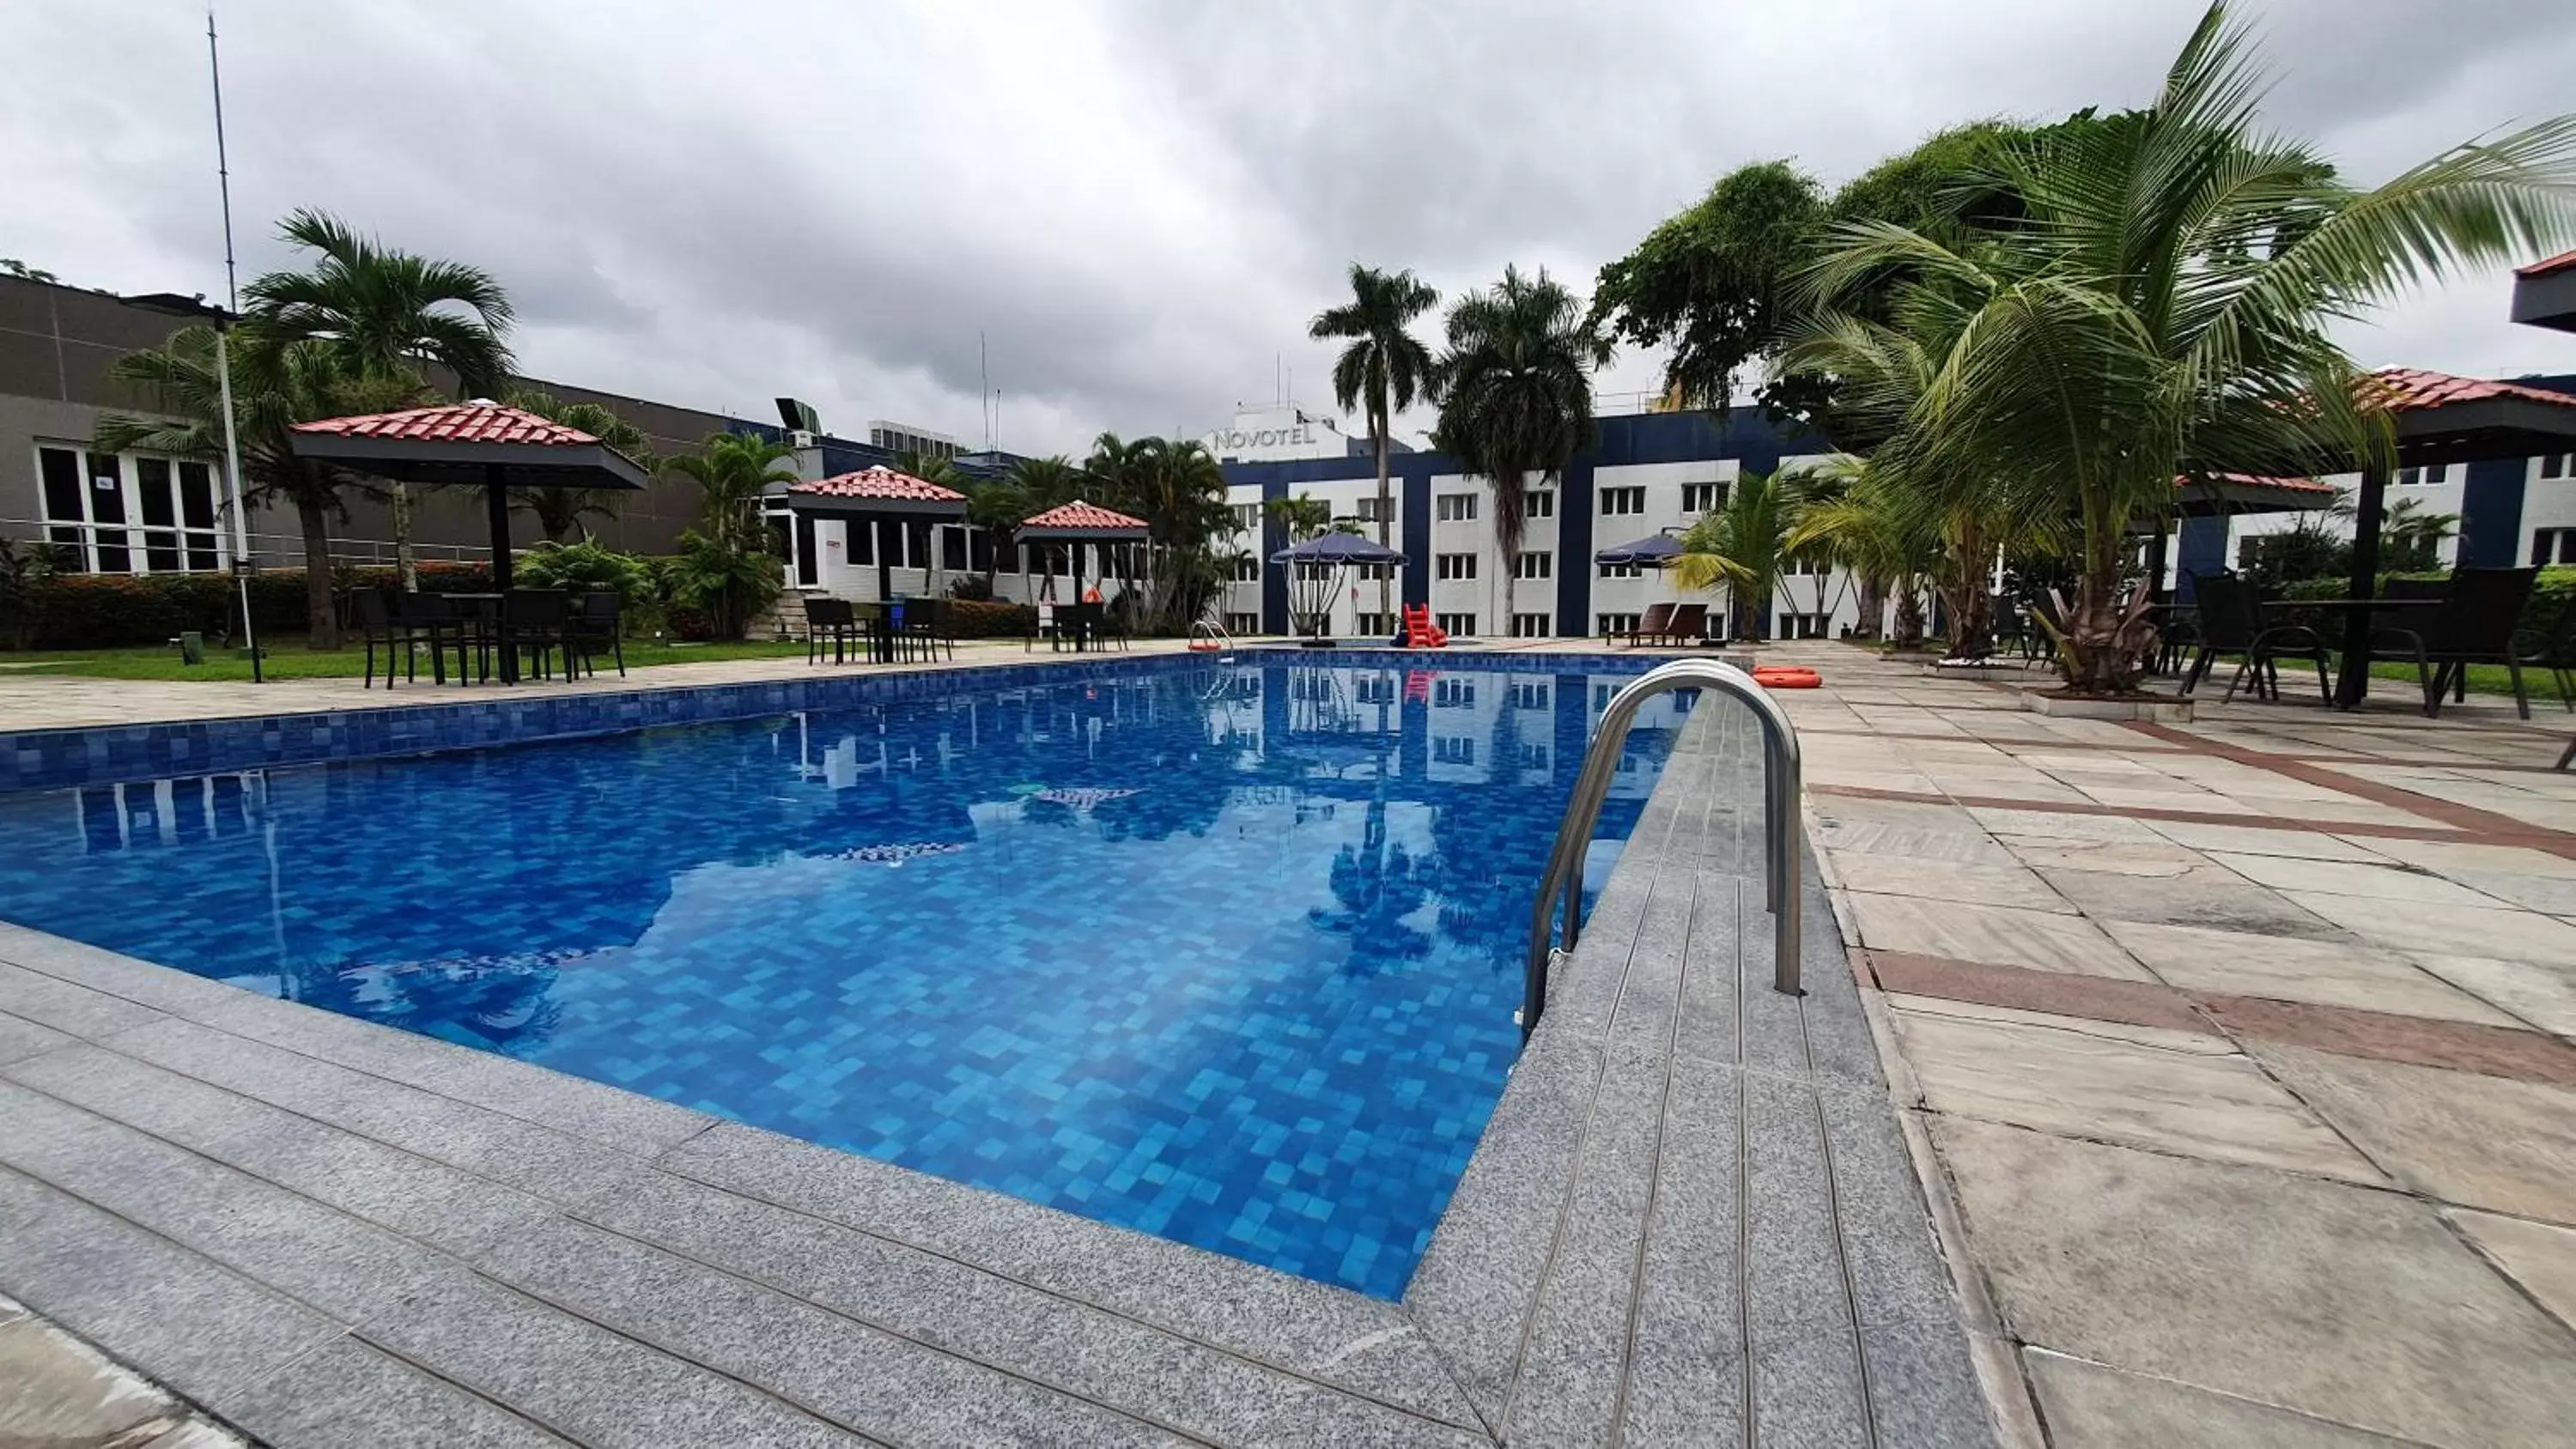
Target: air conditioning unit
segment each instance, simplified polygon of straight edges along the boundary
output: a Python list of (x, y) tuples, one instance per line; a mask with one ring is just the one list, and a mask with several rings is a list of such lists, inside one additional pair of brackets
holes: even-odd
[(817, 446), (817, 435), (813, 432), (799, 429), (789, 432), (789, 440), (792, 447), (799, 449), (809, 449)]

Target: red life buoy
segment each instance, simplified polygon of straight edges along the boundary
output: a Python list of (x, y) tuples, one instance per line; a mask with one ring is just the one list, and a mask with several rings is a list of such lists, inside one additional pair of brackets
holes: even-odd
[(1815, 688), (1821, 685), (1821, 677), (1814, 669), (1801, 666), (1761, 666), (1751, 670), (1751, 676), (1756, 683), (1768, 688)]

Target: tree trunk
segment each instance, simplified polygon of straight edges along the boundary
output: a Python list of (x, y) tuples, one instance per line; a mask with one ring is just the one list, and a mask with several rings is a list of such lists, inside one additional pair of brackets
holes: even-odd
[(391, 504), (400, 586), (405, 592), (418, 592), (417, 567), (412, 538), (412, 501), (409, 484), (397, 482), (392, 485)]
[(1893, 643), (1900, 648), (1913, 648), (1922, 642), (1925, 626), (1919, 590), (1914, 580), (1900, 580), (1893, 621)]
[(2084, 564), (2073, 606), (2067, 613), (2067, 688), (2077, 694), (2121, 694), (2135, 690), (2141, 661), (2122, 635), (2126, 611), (2122, 585), (2122, 548), (2125, 520), (2096, 515), (2087, 518)]
[(336, 648), (339, 640), (333, 606), (326, 512), (318, 501), (304, 498), (296, 504), (303, 537), (307, 591), (308, 625), (308, 646), (319, 651)]
[(1858, 594), (1859, 625), (1855, 632), (1860, 639), (1876, 642), (1884, 637), (1885, 581), (1874, 576), (1865, 576), (1861, 579)]
[[(1373, 402), (1371, 421), (1376, 462), (1377, 542), (1382, 547), (1390, 547), (1389, 421), (1387, 400), (1382, 389)], [(1390, 592), (1392, 571), (1382, 568), (1378, 582), (1379, 615), (1384, 616), (1392, 613)]]

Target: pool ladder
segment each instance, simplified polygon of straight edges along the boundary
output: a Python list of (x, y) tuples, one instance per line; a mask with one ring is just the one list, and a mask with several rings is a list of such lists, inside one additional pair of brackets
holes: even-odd
[[(1575, 949), (1580, 935), (1582, 886), (1586, 853), (1636, 714), (1649, 699), (1689, 687), (1732, 695), (1748, 704), (1761, 726), (1765, 741), (1765, 829), (1768, 848), (1767, 905), (1775, 920), (1775, 991), (1800, 995), (1802, 817), (1800, 748), (1786, 712), (1745, 671), (1713, 659), (1683, 659), (1662, 665), (1627, 684), (1609, 702), (1589, 746), (1560, 826), (1537, 899), (1525, 975), (1524, 1004), (1516, 1016), (1526, 1042), (1545, 1007), (1551, 966)], [(1561, 918), (1561, 941), (1551, 943)]]

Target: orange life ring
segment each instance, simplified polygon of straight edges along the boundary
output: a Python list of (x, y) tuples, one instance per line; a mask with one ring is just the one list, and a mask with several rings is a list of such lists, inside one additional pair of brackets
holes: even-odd
[(1816, 669), (1800, 666), (1761, 666), (1752, 670), (1751, 675), (1755, 682), (1767, 688), (1819, 688), (1822, 680)]

